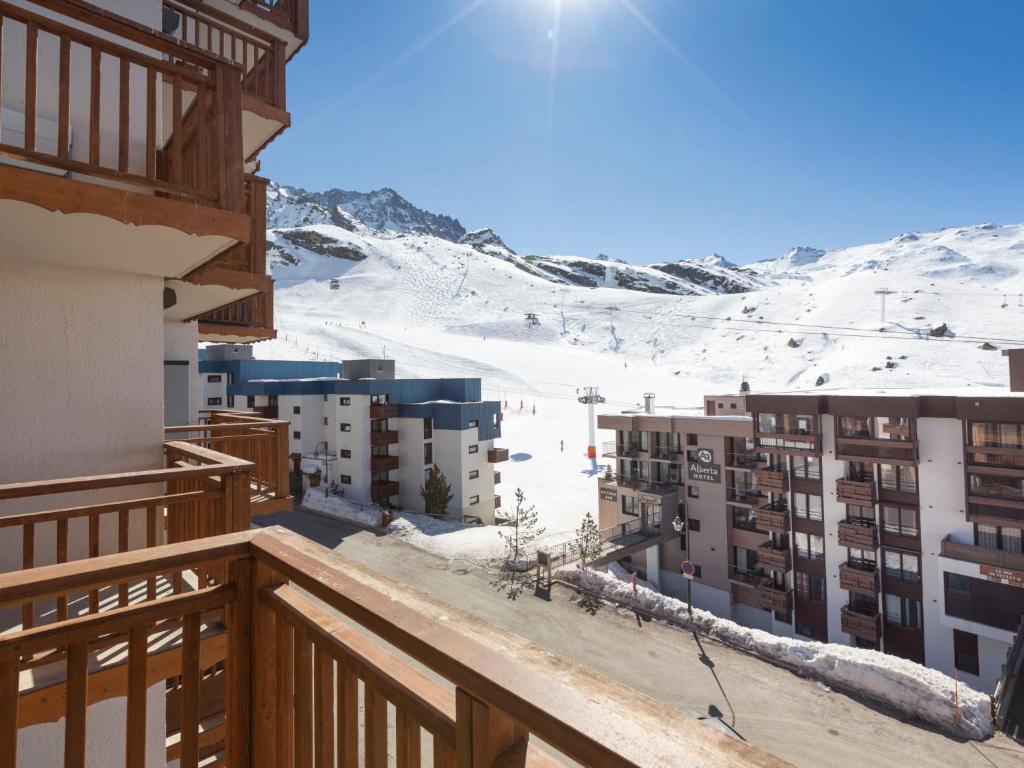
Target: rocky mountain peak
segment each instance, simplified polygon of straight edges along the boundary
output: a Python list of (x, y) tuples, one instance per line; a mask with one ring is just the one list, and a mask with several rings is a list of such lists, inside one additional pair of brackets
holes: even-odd
[(468, 232), (460, 238), (458, 243), (468, 245), (478, 251), (485, 253), (491, 252), (495, 249), (503, 251), (514, 256), (515, 252), (505, 244), (499, 235), (489, 228), (482, 228)]

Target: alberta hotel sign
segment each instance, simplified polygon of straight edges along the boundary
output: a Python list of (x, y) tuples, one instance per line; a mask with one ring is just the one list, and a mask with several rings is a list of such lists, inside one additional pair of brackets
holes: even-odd
[(717, 483), (721, 482), (721, 469), (720, 465), (713, 463), (714, 456), (712, 449), (702, 448), (698, 448), (696, 452), (696, 461), (687, 461), (687, 475), (689, 480), (693, 481)]

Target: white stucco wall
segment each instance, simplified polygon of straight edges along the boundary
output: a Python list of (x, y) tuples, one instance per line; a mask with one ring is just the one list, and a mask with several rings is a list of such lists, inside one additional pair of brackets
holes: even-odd
[[(175, 322), (164, 322), (164, 361), (184, 361), (188, 363), (187, 391), (176, 394), (181, 398), (188, 398), (189, 424), (197, 424), (198, 409), (206, 406), (202, 394), (202, 382), (198, 374), (198, 324), (194, 322), (189, 323)], [(226, 395), (221, 392), (222, 402), (226, 407)], [(165, 398), (172, 396), (172, 393), (165, 393)], [(221, 384), (222, 388), (226, 390), (226, 384)], [(227, 381), (224, 374), (222, 381)]]

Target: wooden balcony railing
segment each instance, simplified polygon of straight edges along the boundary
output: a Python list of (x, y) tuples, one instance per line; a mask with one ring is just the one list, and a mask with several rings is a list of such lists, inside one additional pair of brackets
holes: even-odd
[(851, 504), (859, 506), (873, 506), (877, 500), (877, 492), (875, 482), (870, 480), (836, 479), (836, 496), (839, 503)]
[(497, 485), (501, 483), (501, 473), (498, 471), (494, 471), (493, 476), (493, 481), (495, 485)]
[(399, 433), (395, 430), (388, 430), (386, 431), (370, 431), (370, 447), (377, 447), (399, 443)]
[(1024, 572), (1024, 554), (1000, 550), (990, 549), (972, 544), (953, 541), (951, 535), (947, 535), (941, 542), (940, 547), (941, 556), (978, 564), (992, 566), (1003, 569)]
[(509, 458), (509, 452), (507, 448), (492, 448), (488, 450), (487, 457), (487, 461), (492, 464), (507, 461)]
[[(250, 528), (250, 478), (255, 468), (253, 463), (184, 441), (165, 442), (166, 467), (161, 469), (0, 485), (0, 502), (33, 499), (36, 507), (63, 502), (61, 494), (76, 493), (79, 497), (99, 491), (105, 500), (0, 516), (0, 529), (19, 529), (21, 546), (20, 569), (31, 569), (39, 562), (67, 562), (98, 557), (103, 552), (124, 552), (171, 542), (184, 542)], [(68, 618), (69, 592), (55, 588), (52, 595), (56, 597), (56, 617), (61, 620)], [(32, 627), (37, 621), (31, 600), (22, 604), (22, 627)], [(88, 593), (87, 610), (96, 612), (100, 597), (98, 592)], [(119, 605), (128, 601), (128, 586), (122, 583), (117, 590)], [(149, 595), (155, 594), (156, 581), (148, 582)], [(148, 486), (140, 491), (133, 490), (139, 486)]]
[[(666, 766), (685, 761), (703, 765), (778, 766), (780, 760), (654, 700), (453, 608), (402, 588), (288, 531), (272, 528), (153, 548), (138, 555), (119, 554), (0, 575), (0, 608), (45, 601), (60, 593), (114, 595), (126, 583), (131, 597), (127, 604), (103, 603), (99, 612), (81, 612), (32, 629), (16, 629), (0, 636), (0, 764), (12, 768), (37, 756), (19, 752), (19, 730), (62, 718), (64, 765), (84, 765), (90, 742), (119, 739), (127, 765), (142, 766), (154, 746), (167, 744), (166, 725), (146, 716), (154, 688), (166, 691), (177, 729), (168, 752), (184, 766), (196, 766), (200, 759), (234, 767), (356, 765), (361, 752), (367, 766), (455, 766), (551, 766), (555, 765)], [(46, 690), (46, 712), (41, 711), (39, 689), (26, 688), (24, 671), (44, 663), (59, 671)], [(122, 697), (127, 701), (113, 710), (120, 721), (107, 731), (90, 718), (89, 704)], [(165, 587), (154, 596), (145, 587), (153, 580)], [(389, 710), (393, 707), (394, 738), (389, 736)]]
[(239, 67), (243, 93), (257, 98), (269, 105), (281, 109), (286, 109), (285, 67), (287, 58), (286, 43), (279, 38), (230, 14), (199, 0), (164, 0), (163, 8), (178, 15), (179, 24), (173, 35), (207, 53), (231, 61)]
[(765, 468), (759, 468), (754, 470), (754, 475), (756, 484), (759, 489), (766, 492), (777, 493), (783, 493), (787, 492), (789, 487), (788, 479), (788, 473), (785, 471), (774, 470)]
[[(288, 438), (289, 422), (259, 418), (254, 415), (234, 414), (222, 410), (209, 413), (209, 423), (166, 427), (164, 432), (169, 438), (210, 449), (251, 463), (254, 467), (250, 477), (253, 500), (255, 504), (272, 499), (290, 499), (289, 479)], [(264, 513), (255, 509), (254, 514)]]
[(371, 499), (377, 503), (385, 503), (393, 496), (399, 494), (399, 485), (397, 481), (373, 481), (371, 484)]
[(838, 526), (838, 542), (840, 546), (864, 550), (874, 550), (878, 545), (878, 535), (877, 528), (874, 523), (858, 519), (840, 520)]
[[(127, 20), (84, 3), (40, 0), (36, 4), (69, 20), (67, 24), (0, 0), (0, 18), (5, 38), (21, 41), (20, 61), (3, 68), (0, 90), (25, 94), (22, 113), (14, 121), (5, 116), (0, 152), (28, 163), (141, 188), (145, 193), (171, 197), (235, 212), (243, 211), (241, 93), (241, 73), (237, 67)], [(40, 75), (40, 51), (54, 51), (54, 83)]]
[(500, 509), (501, 507), (501, 496), (496, 494), (494, 497), (494, 505), (495, 509)]
[(770, 580), (764, 580), (755, 587), (755, 601), (758, 607), (775, 611), (781, 613), (788, 613), (792, 606), (792, 591), (774, 585)]
[(879, 592), (879, 580), (877, 568), (867, 569), (853, 566), (847, 563), (839, 563), (839, 584), (841, 589), (873, 597)]
[(758, 546), (757, 551), (757, 564), (764, 569), (783, 573), (791, 569), (792, 558), (790, 550), (777, 548), (773, 546), (770, 542), (766, 542)]
[(391, 418), (397, 418), (399, 410), (397, 405), (383, 404), (371, 404), (370, 409), (370, 420), (383, 420)]
[(252, 13), (258, 17), (266, 19), (286, 30), (299, 39), (305, 41), (308, 37), (308, 0), (240, 0), (239, 9)]
[(865, 612), (853, 609), (849, 606), (841, 606), (841, 631), (869, 642), (877, 642), (881, 635), (880, 615), (876, 612)]
[(757, 508), (756, 513), (758, 526), (769, 533), (773, 533), (781, 535), (788, 535), (790, 528), (790, 516), (788, 511), (784, 509), (763, 508)]
[(377, 472), (395, 470), (399, 468), (399, 456), (388, 455), (390, 456), (371, 456), (370, 460), (371, 472)]

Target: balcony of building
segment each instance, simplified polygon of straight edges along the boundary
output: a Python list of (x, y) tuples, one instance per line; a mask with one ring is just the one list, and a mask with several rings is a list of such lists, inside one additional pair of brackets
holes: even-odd
[(756, 606), (763, 609), (770, 610), (780, 613), (789, 613), (792, 608), (792, 591), (777, 585), (770, 579), (765, 579), (754, 588), (754, 601)]
[(685, 449), (677, 447), (653, 445), (650, 449), (650, 458), (654, 460), (677, 463), (685, 460)]
[(216, 7), (244, 23), (252, 25), (276, 38), (284, 41), (286, 57), (290, 59), (308, 40), (309, 30), (309, 21), (308, 0), (203, 0), (203, 6)]
[(769, 493), (776, 493), (780, 494), (788, 492), (789, 488), (789, 478), (788, 473), (785, 468), (773, 467), (763, 467), (754, 470), (754, 477), (757, 488), (762, 491)]
[(1015, 552), (987, 548), (970, 543), (965, 543), (954, 541), (952, 535), (948, 535), (940, 542), (940, 556), (972, 563), (1008, 570), (1017, 571), (1024, 575), (1024, 554)]
[(646, 453), (647, 449), (641, 449), (639, 442), (624, 442), (610, 441), (602, 444), (602, 456), (610, 458), (637, 458), (642, 452)]
[(838, 503), (850, 504), (858, 506), (873, 506), (877, 501), (877, 488), (873, 479), (863, 476), (857, 476), (853, 478), (836, 479), (836, 495)]
[(140, 25), (83, 3), (39, 0), (46, 16), (0, 1), (0, 18), (8, 52), (0, 79), (2, 92), (25, 94), (17, 106), (5, 103), (0, 131), (0, 250), (31, 261), (174, 278), (184, 276), (250, 238), (251, 222), (245, 211), (241, 117), (241, 76), (237, 67)]
[(492, 464), (507, 461), (509, 458), (509, 452), (507, 448), (490, 448), (487, 453), (487, 461)]
[(754, 425), (755, 449), (759, 452), (788, 455), (818, 455), (821, 451), (822, 442), (818, 417), (813, 415), (779, 414), (757, 413)]
[(777, 573), (782, 574), (792, 569), (792, 557), (789, 548), (777, 548), (770, 542), (765, 542), (757, 547), (757, 560), (758, 566)]
[(494, 499), (494, 507), (496, 510), (501, 508), (501, 496), (497, 494), (495, 494)]
[(856, 609), (850, 606), (841, 606), (841, 630), (854, 637), (873, 643), (877, 643), (881, 636), (881, 617), (877, 611), (872, 612), (862, 609)]
[(648, 478), (630, 477), (609, 473), (599, 478), (599, 487), (611, 486), (644, 493), (650, 495), (664, 497), (678, 494), (680, 486), (672, 482), (652, 480)]
[(386, 456), (371, 456), (370, 461), (370, 466), (372, 473), (395, 470), (399, 469), (399, 457), (396, 455), (390, 455)]
[[(13, 627), (0, 637), (0, 762), (8, 767), (39, 762), (27, 746), (45, 725), (66, 765), (89, 765), (97, 740), (115, 740), (127, 766), (147, 765), (157, 749), (182, 765), (278, 766), (297, 765), (439, 766), (672, 765), (683, 755), (707, 765), (778, 766), (778, 759), (645, 695), (535, 647), (520, 638), (357, 567), (328, 550), (278, 527), (161, 546), (137, 553), (105, 555), (82, 563), (63, 563), (0, 576), (0, 607), (15, 615), (33, 615), (39, 606), (64, 600), (68, 610), (39, 627)], [(96, 718), (95, 706), (116, 703), (110, 718)]]
[(399, 485), (397, 481), (387, 480), (381, 480), (371, 482), (371, 498), (375, 503), (384, 504), (388, 502), (391, 498), (399, 493)]
[(165, 296), (173, 300), (167, 301), (164, 314), (166, 320), (197, 320), (200, 341), (227, 343), (243, 343), (275, 338), (277, 333), (273, 326), (273, 282), (266, 272), (266, 179), (249, 175), (245, 177), (246, 208), (251, 224), (249, 242), (234, 247), (179, 280), (166, 280)]
[(493, 481), (494, 485), (499, 485), (501, 482), (501, 473), (498, 471), (493, 471)]
[(746, 470), (753, 470), (767, 465), (767, 463), (760, 455), (753, 451), (740, 451), (738, 452), (727, 452), (726, 457), (726, 467), (731, 469)]
[(382, 403), (370, 405), (370, 420), (384, 420), (392, 418), (397, 418), (399, 410), (397, 405)]
[(873, 597), (879, 592), (879, 585), (878, 568), (847, 563), (839, 563), (839, 580), (840, 588), (855, 593)]
[(848, 437), (836, 436), (836, 459), (843, 461), (851, 461), (869, 463), (912, 465), (917, 464), (917, 444), (913, 441), (894, 440), (886, 438)]
[(271, 141), (290, 124), (290, 116), (287, 110), (285, 65), (290, 55), (284, 33), (279, 29), (267, 30), (253, 23), (251, 16), (206, 0), (163, 0), (165, 31), (205, 53), (232, 62), (237, 67), (241, 81), (242, 145), (245, 158), (251, 161)]
[(752, 507), (768, 499), (766, 495), (750, 485), (734, 485), (726, 488), (726, 499), (728, 503), (754, 508)]
[(371, 431), (369, 434), (371, 447), (378, 447), (396, 444), (399, 442), (399, 433), (395, 430), (382, 430), (380, 431)]
[(878, 545), (878, 532), (877, 527), (872, 521), (856, 518), (838, 521), (838, 542), (840, 546), (864, 550), (875, 550)]

